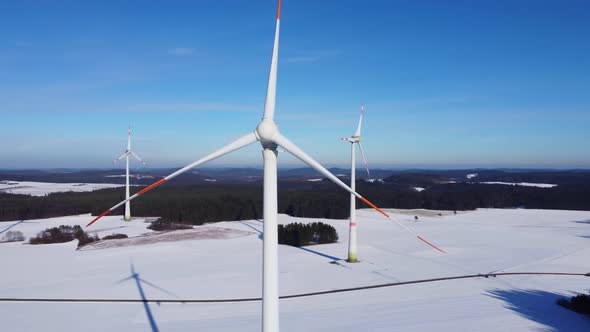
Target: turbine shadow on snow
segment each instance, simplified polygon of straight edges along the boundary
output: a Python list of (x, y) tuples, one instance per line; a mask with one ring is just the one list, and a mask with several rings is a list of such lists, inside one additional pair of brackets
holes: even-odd
[(131, 270), (131, 275), (128, 277), (117, 282), (117, 284), (132, 280), (135, 281), (136, 286), (143, 303), (144, 308), (152, 332), (159, 332), (157, 325), (150, 308), (144, 291), (142, 285), (145, 284), (172, 296), (177, 297), (177, 296), (154, 284), (142, 279), (139, 275), (135, 270), (134, 266), (131, 262), (130, 266)]
[(505, 307), (521, 316), (545, 326), (535, 331), (552, 332), (579, 332), (590, 330), (590, 320), (582, 315), (569, 310), (558, 305), (557, 301), (565, 296), (554, 293), (538, 290), (506, 290), (497, 289), (488, 291), (486, 295), (505, 302)]
[[(251, 229), (258, 233), (258, 238), (261, 240), (263, 240), (263, 231), (255, 227), (249, 223), (242, 221), (238, 221), (238, 222)], [(262, 226), (262, 221), (258, 219), (256, 219), (257, 221), (261, 223), (261, 228)]]
[(323, 257), (329, 259), (333, 261), (339, 261), (344, 259), (340, 258), (323, 253), (310, 249), (306, 247), (293, 247), (298, 249)]
[(0, 234), (1, 234), (20, 224), (24, 222), (24, 220), (20, 220), (22, 221), (19, 221), (1, 230), (0, 229)]
[(37, 222), (30, 222), (22, 220), (19, 221), (0, 230), (0, 234), (1, 234), (20, 224), (27, 223), (39, 223)]
[[(590, 220), (582, 220), (580, 221), (573, 221), (574, 223), (583, 224), (589, 224), (590, 226)], [(590, 238), (590, 235), (582, 235), (584, 236), (580, 236), (578, 237), (586, 238)]]
[[(344, 259), (340, 258), (323, 253), (304, 247), (292, 247), (323, 257), (329, 259), (333, 261), (339, 261)], [(258, 233), (258, 238), (263, 241), (263, 231), (255, 227), (249, 223), (242, 221), (237, 221), (240, 223), (252, 229)], [(257, 219), (258, 222), (262, 223), (262, 220)]]

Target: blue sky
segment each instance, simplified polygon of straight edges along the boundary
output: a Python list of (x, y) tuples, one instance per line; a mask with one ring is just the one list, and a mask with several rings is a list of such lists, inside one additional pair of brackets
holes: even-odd
[[(590, 108), (590, 1), (342, 1), (283, 0), (276, 120), (283, 134), (327, 166), (348, 164), (350, 147), (338, 139), (354, 132), (361, 102), (367, 105), (363, 141), (369, 164), (378, 167), (566, 167), (589, 168)], [(107, 167), (125, 149), (127, 125), (134, 127), (134, 149), (153, 167), (181, 166), (254, 129), (262, 114), (275, 21), (276, 1), (195, 0), (191, 1), (13, 1), (0, 4), (0, 168)], [(223, 158), (211, 165), (261, 166), (259, 144)], [(281, 154), (279, 164), (286, 166), (303, 166), (294, 158)]]

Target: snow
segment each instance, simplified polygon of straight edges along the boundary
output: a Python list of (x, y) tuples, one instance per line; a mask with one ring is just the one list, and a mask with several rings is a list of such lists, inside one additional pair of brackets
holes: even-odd
[(478, 175), (478, 173), (470, 173), (472, 174), (467, 174), (466, 177), (467, 179), (471, 179), (477, 177)]
[(413, 187), (414, 190), (420, 192), (426, 189), (422, 187)]
[(322, 178), (315, 178), (311, 179), (307, 179), (308, 182), (319, 182), (323, 180)]
[(522, 182), (517, 183), (503, 182), (479, 182), (482, 184), (497, 184), (504, 185), (523, 186), (535, 187), (544, 188), (552, 188), (557, 186), (557, 184), (534, 183)]
[[(137, 175), (130, 174), (129, 177), (132, 178), (142, 179), (143, 178), (153, 178), (155, 177), (150, 175), (146, 175), (136, 174)], [(110, 177), (112, 178), (117, 177), (121, 177), (123, 178), (127, 175), (123, 174), (121, 175), (107, 175), (104, 177)]]
[(216, 179), (206, 178), (205, 177), (204, 181), (209, 182), (216, 182), (217, 180)]
[[(439, 277), (504, 271), (573, 272), (590, 273), (590, 212), (513, 209), (483, 209), (455, 214), (445, 211), (387, 209), (394, 218), (445, 250), (448, 254), (441, 254), (418, 241), (395, 224), (368, 210), (357, 210), (360, 264), (349, 264), (342, 260), (346, 256), (348, 220), (307, 219), (279, 215), (279, 223), (322, 221), (335, 226), (341, 238), (339, 243), (298, 248), (279, 245), (281, 295)], [(205, 224), (186, 232), (201, 232), (199, 237), (188, 236), (181, 240), (82, 250), (75, 250), (76, 242), (34, 246), (21, 243), (1, 243), (2, 271), (0, 275), (0, 297), (140, 298), (133, 282), (116, 283), (130, 274), (130, 260), (142, 278), (185, 299), (218, 299), (248, 297), (259, 297), (261, 293), (262, 225), (258, 220)], [(556, 299), (587, 291), (589, 278), (556, 276), (512, 276), (435, 282), (281, 300), (280, 305), (281, 331), (562, 331), (589, 331), (590, 319), (555, 305)], [(148, 331), (149, 326), (141, 303), (44, 303), (0, 302), (2, 331), (78, 331), (82, 325), (85, 331)], [(261, 331), (261, 302), (229, 303), (173, 304), (149, 304), (161, 331)], [(145, 218), (135, 218), (130, 222), (124, 222), (121, 216), (107, 216), (87, 229), (102, 236), (114, 233), (125, 233), (132, 237), (162, 234), (148, 230)], [(46, 228), (63, 224), (87, 224), (91, 219), (90, 215), (83, 215), (31, 221), (12, 227), (29, 237)], [(148, 298), (171, 299), (175, 297), (145, 285)], [(0, 231), (14, 222), (0, 223)], [(420, 214), (420, 222), (414, 222), (414, 215)]]
[(10, 181), (4, 180), (0, 182), (0, 192), (15, 194), (26, 194), (34, 196), (44, 196), (51, 193), (64, 192), (86, 192), (109, 188), (121, 187), (125, 184), (83, 183), (53, 183), (41, 182), (19, 181)]

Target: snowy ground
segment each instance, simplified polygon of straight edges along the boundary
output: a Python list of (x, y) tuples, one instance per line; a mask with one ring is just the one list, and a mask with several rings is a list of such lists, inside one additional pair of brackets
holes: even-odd
[(53, 183), (41, 182), (19, 181), (12, 181), (4, 180), (0, 182), (0, 192), (15, 194), (26, 194), (34, 196), (44, 196), (51, 193), (64, 192), (86, 192), (109, 188), (121, 187), (125, 184), (107, 184), (99, 183), (101, 184), (83, 183)]
[[(150, 175), (134, 174), (130, 174), (129, 177), (132, 178), (142, 179), (143, 178), (153, 178), (155, 177)], [(119, 174), (121, 175), (107, 175), (104, 177), (110, 177), (112, 178), (119, 177), (123, 178), (127, 175), (123, 174)]]
[[(296, 221), (323, 221), (334, 225), (341, 237), (340, 243), (299, 248), (279, 246), (281, 295), (428, 278), (500, 271), (525, 271), (590, 272), (590, 212), (570, 211), (482, 209), (476, 211), (457, 214), (420, 210), (393, 213), (399, 220), (448, 252), (445, 256), (410, 237), (396, 225), (367, 210), (358, 210), (359, 264), (349, 264), (342, 261), (346, 254), (347, 221), (296, 218), (280, 215), (280, 223)], [(90, 250), (75, 250), (76, 243), (36, 246), (13, 243), (0, 243), (0, 255), (3, 259), (0, 277), (0, 297), (139, 298), (133, 282), (117, 284), (118, 280), (128, 276), (130, 259), (143, 278), (185, 299), (217, 299), (261, 296), (261, 222), (253, 220), (240, 222), (226, 222), (203, 226), (208, 232), (215, 228), (238, 231), (239, 236), (205, 236), (174, 242), (165, 242)], [(284, 300), (280, 302), (281, 331), (590, 331), (590, 319), (556, 306), (556, 298), (590, 290), (590, 277), (513, 276), (436, 282)], [(85, 331), (148, 331), (149, 327), (142, 304), (44, 303), (24, 303), (0, 302), (0, 329), (4, 331), (79, 331), (81, 325)], [(164, 304), (150, 305), (161, 331), (260, 331), (260, 302), (213, 304)], [(150, 232), (141, 218), (125, 223), (119, 215), (105, 218), (88, 229), (102, 236), (117, 232), (139, 237)], [(90, 219), (88, 215), (41, 220), (19, 225), (12, 228), (30, 236), (47, 227), (63, 224), (86, 224)], [(149, 298), (170, 299), (175, 297), (146, 286), (145, 290)], [(421, 212), (420, 222), (414, 222), (414, 214)], [(11, 223), (0, 223), (0, 230)], [(341, 264), (329, 264), (336, 260)]]
[(480, 182), (478, 183), (485, 184), (498, 184), (502, 185), (523, 186), (534, 187), (545, 188), (552, 188), (557, 186), (557, 184), (536, 183), (521, 182), (517, 183), (505, 182)]

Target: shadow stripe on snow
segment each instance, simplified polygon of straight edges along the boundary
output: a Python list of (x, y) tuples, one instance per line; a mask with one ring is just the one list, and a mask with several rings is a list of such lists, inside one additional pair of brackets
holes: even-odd
[[(501, 276), (522, 275), (555, 276), (581, 276), (590, 277), (590, 273), (547, 272), (505, 272), (503, 273), (497, 273), (477, 274), (457, 276), (434, 278), (372, 285), (321, 291), (280, 296), (279, 299), (287, 299), (307, 297), (339, 293), (365, 290), (372, 289), (434, 282), (451, 280), (475, 278), (487, 278)], [(87, 303), (141, 303), (145, 302), (150, 303), (226, 303), (251, 302), (262, 301), (261, 297), (253, 298), (215, 299), (180, 299), (176, 300), (166, 299), (148, 299), (144, 300), (138, 299), (126, 299), (72, 298), (13, 298), (0, 298), (0, 302), (70, 302), (74, 303), (78, 302)]]

